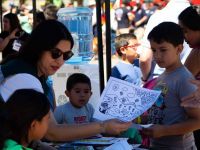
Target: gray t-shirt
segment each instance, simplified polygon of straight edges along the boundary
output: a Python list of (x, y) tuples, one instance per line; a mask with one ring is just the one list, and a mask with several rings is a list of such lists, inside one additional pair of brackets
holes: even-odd
[(55, 109), (54, 114), (55, 118), (59, 124), (67, 123), (68, 124), (79, 124), (91, 122), (93, 121), (92, 119), (94, 111), (94, 109), (92, 105), (88, 103), (84, 106), (81, 108), (77, 108), (73, 106), (70, 102), (67, 102), (66, 104), (59, 106)]
[[(196, 90), (196, 86), (190, 83), (188, 79), (194, 79), (193, 75), (183, 66), (181, 66), (174, 71), (169, 73), (165, 72), (158, 77), (157, 82), (154, 88), (152, 89), (157, 90), (161, 90), (162, 92), (159, 98), (149, 111), (149, 123), (157, 124), (170, 125), (182, 122), (183, 122), (188, 119), (186, 118), (188, 117), (184, 108), (180, 106), (181, 100), (183, 97), (188, 95)], [(152, 145), (159, 149), (178, 150), (178, 149), (183, 150), (191, 149), (192, 146), (194, 146), (194, 140), (193, 135), (192, 133), (188, 133), (184, 135), (168, 136), (155, 139), (152, 139)]]

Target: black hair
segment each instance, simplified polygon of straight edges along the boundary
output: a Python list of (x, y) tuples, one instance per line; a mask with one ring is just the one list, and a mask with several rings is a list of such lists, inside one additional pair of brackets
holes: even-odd
[(195, 31), (200, 30), (200, 8), (196, 6), (192, 6), (188, 7), (184, 10), (182, 11), (178, 17), (179, 20), (182, 24), (190, 29)]
[(151, 40), (157, 43), (168, 42), (172, 44), (174, 46), (178, 46), (179, 44), (183, 44), (184, 40), (184, 35), (181, 28), (178, 24), (171, 22), (165, 22), (161, 23), (152, 29), (153, 30), (149, 33), (148, 38), (148, 40)]
[(68, 40), (71, 44), (71, 48), (72, 48), (74, 43), (71, 35), (67, 28), (60, 22), (55, 20), (46, 20), (39, 24), (32, 32), (29, 39), (20, 50), (18, 55), (28, 62), (34, 65), (38, 64), (37, 63), (44, 51), (46, 51), (50, 50), (56, 46), (60, 41), (61, 40)]
[(84, 74), (80, 73), (75, 73), (73, 74), (68, 77), (66, 87), (67, 91), (69, 91), (73, 88), (75, 84), (82, 83), (88, 84), (90, 89), (91, 89), (91, 82), (89, 77)]
[(42, 22), (32, 31), (32, 32), (29, 38), (25, 44), (21, 47), (19, 53), (16, 54), (16, 56), (11, 56), (2, 62), (3, 63), (5, 63), (11, 59), (15, 58), (16, 57), (21, 58), (31, 65), (36, 66), (44, 51), (49, 51), (55, 47), (61, 40), (68, 40), (71, 44), (71, 50), (74, 44), (73, 38), (68, 30), (61, 22), (54, 20), (46, 20)]
[(32, 89), (21, 89), (16, 91), (11, 95), (11, 96), (5, 104), (1, 103), (1, 107), (0, 118), (1, 121), (0, 126), (0, 148), (1, 150), (3, 146), (6, 139), (10, 139), (14, 140), (18, 143), (20, 144), (23, 139), (27, 142), (29, 141), (28, 136), (28, 132), (30, 128), (31, 124), (34, 120), (41, 121), (44, 116), (49, 112), (50, 108), (50, 106), (47, 97), (42, 93), (36, 91)]
[(135, 35), (134, 34), (126, 33), (125, 34), (121, 34), (115, 38), (115, 47), (117, 52), (119, 56), (122, 56), (122, 54), (120, 50), (121, 47), (129, 45), (129, 40), (133, 39), (137, 39)]
[(46, 20), (43, 12), (38, 11), (37, 13), (36, 11), (36, 23), (38, 24)]
[(7, 13), (9, 14), (4, 15), (4, 18), (8, 19), (10, 23), (10, 28), (11, 28), (9, 32), (12, 32), (14, 29), (19, 28), (17, 29), (22, 30), (22, 28), (21, 28), (19, 20), (16, 14), (12, 13)]

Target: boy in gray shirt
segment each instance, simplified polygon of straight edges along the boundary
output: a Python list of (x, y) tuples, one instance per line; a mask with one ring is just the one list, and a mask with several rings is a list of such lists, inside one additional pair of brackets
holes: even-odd
[(165, 72), (156, 79), (156, 83), (153, 89), (162, 91), (161, 95), (154, 105), (150, 108), (148, 116), (148, 123), (154, 124), (150, 127), (142, 130), (143, 133), (151, 138), (151, 147), (154, 149), (181, 150), (187, 150), (196, 149), (192, 132), (199, 128), (200, 120), (200, 108), (185, 108), (180, 106), (181, 98), (190, 94), (196, 90), (196, 86), (195, 86), (188, 81), (193, 78), (192, 74), (183, 66), (180, 60), (180, 54), (183, 48), (183, 41), (184, 37), (181, 28), (177, 24), (170, 22), (163, 22), (157, 26), (149, 33), (148, 38), (150, 42), (153, 53), (153, 57), (158, 65), (163, 68), (165, 68)]
[(94, 112), (94, 109), (92, 105), (88, 103), (89, 99), (92, 94), (91, 89), (91, 82), (89, 78), (85, 75), (81, 73), (75, 73), (68, 77), (65, 94), (69, 97), (69, 102), (66, 103), (66, 104), (59, 106), (55, 109), (54, 114), (55, 118), (59, 124), (64, 124), (62, 123), (71, 124), (78, 124), (87, 123), (92, 121), (92, 117)]

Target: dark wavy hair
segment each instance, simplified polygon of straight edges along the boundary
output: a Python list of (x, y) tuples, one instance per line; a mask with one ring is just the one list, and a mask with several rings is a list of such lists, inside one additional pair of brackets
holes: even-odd
[(10, 23), (10, 27), (11, 27), (10, 31), (11, 33), (14, 29), (19, 28), (17, 29), (22, 30), (22, 28), (21, 28), (19, 20), (16, 14), (11, 13), (7, 13), (9, 14), (4, 15), (4, 18), (8, 19)]
[(190, 29), (194, 31), (198, 31), (199, 30), (200, 32), (200, 7), (198, 6), (192, 6), (188, 7), (184, 10), (182, 11), (178, 17), (179, 21), (184, 25)]
[(45, 50), (46, 51), (50, 50), (53, 48), (62, 40), (68, 40), (71, 44), (71, 49), (73, 46), (74, 42), (70, 32), (68, 30), (61, 22), (54, 20), (46, 20), (39, 24), (32, 32), (29, 39), (20, 50), (19, 53), (19, 57), (23, 58), (26, 62), (28, 62), (33, 65), (36, 65), (38, 61)]
[(1, 121), (0, 126), (0, 148), (1, 150), (3, 146), (6, 139), (12, 139), (16, 141), (16, 142), (20, 144), (22, 139), (26, 141), (27, 142), (29, 141), (28, 136), (28, 132), (30, 128), (31, 124), (34, 120), (41, 121), (44, 116), (49, 112), (50, 108), (50, 106), (47, 97), (43, 94), (32, 89), (21, 89), (16, 91), (11, 95), (11, 96), (6, 103), (1, 103), (0, 118)]
[(5, 63), (11, 59), (16, 58), (16, 57), (24, 60), (28, 63), (34, 66), (36, 66), (44, 51), (49, 51), (53, 48), (62, 40), (68, 40), (71, 44), (71, 50), (74, 44), (73, 38), (71, 34), (68, 30), (61, 22), (54, 20), (46, 20), (42, 22), (32, 31), (32, 32), (29, 38), (25, 44), (21, 47), (19, 53), (13, 56), (13, 55), (2, 61), (1, 64)]

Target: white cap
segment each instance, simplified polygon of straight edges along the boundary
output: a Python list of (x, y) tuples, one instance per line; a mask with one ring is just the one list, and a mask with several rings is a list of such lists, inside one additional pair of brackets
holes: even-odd
[(33, 89), (39, 92), (44, 93), (42, 86), (40, 82), (37, 78), (32, 75), (25, 73), (20, 73), (6, 78), (0, 85), (0, 93), (4, 101), (6, 102), (9, 98), (16, 90), (21, 89)]

